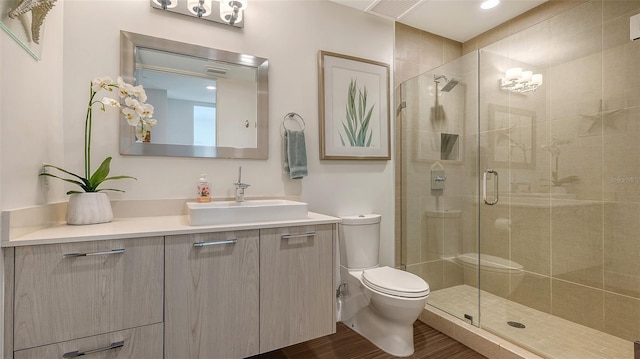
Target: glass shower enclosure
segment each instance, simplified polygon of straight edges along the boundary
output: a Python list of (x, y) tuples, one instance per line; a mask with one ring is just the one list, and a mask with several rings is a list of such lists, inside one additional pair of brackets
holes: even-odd
[(543, 356), (554, 358), (633, 358), (633, 341), (640, 339), (640, 173), (640, 42), (629, 40), (629, 17), (640, 12), (638, 1), (587, 1), (508, 37), (402, 83), (399, 89), (400, 155), (401, 259), (407, 270), (423, 277), (431, 286), (429, 305), (505, 338)]

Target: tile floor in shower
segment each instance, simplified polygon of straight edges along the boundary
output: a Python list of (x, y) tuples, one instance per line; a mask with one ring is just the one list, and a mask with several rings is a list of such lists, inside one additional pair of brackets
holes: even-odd
[[(619, 338), (516, 303), (495, 295), (481, 291), (481, 328), (505, 338), (526, 349), (545, 357), (568, 359), (596, 359), (633, 358), (633, 343)], [(429, 296), (429, 304), (439, 309), (459, 317), (469, 312), (469, 308), (477, 308), (477, 288), (465, 285), (461, 285), (434, 291)], [(508, 320), (524, 324), (526, 328), (517, 328), (507, 325)]]

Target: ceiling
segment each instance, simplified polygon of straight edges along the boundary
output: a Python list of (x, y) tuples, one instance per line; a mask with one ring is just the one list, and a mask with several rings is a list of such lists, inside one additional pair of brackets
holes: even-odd
[(492, 9), (484, 10), (480, 8), (480, 0), (331, 0), (331, 1), (399, 22), (406, 25), (460, 42), (464, 42), (497, 26), (545, 2), (547, 0), (502, 0), (498, 6)]

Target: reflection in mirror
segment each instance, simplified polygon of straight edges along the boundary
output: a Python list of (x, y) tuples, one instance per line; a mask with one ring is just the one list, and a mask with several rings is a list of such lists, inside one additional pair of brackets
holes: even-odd
[(264, 159), (268, 158), (268, 88), (267, 79), (268, 63), (266, 59), (136, 34), (121, 31), (121, 72), (124, 79), (143, 86), (148, 96), (148, 102), (155, 106), (154, 116), (159, 122), (145, 142), (136, 142), (130, 130), (121, 124), (121, 154)]
[(492, 150), (494, 154), (493, 163), (494, 167), (515, 168), (535, 168), (536, 142), (536, 134), (533, 128), (535, 121), (535, 112), (517, 108), (490, 104), (490, 116), (491, 128), (495, 130), (491, 132), (493, 139), (491, 142)]
[(458, 144), (459, 135), (457, 134), (441, 133), (441, 154), (440, 159), (445, 160), (458, 160), (459, 158), (458, 153), (459, 155), (459, 142)]

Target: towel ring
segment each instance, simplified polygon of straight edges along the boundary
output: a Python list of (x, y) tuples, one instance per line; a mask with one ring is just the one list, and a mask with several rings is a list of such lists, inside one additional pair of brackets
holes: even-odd
[(283, 133), (285, 129), (290, 129), (285, 126), (285, 122), (288, 120), (297, 120), (298, 125), (300, 126), (300, 131), (304, 131), (306, 124), (303, 118), (298, 114), (294, 112), (291, 112), (287, 114), (283, 117), (282, 125), (281, 123)]

